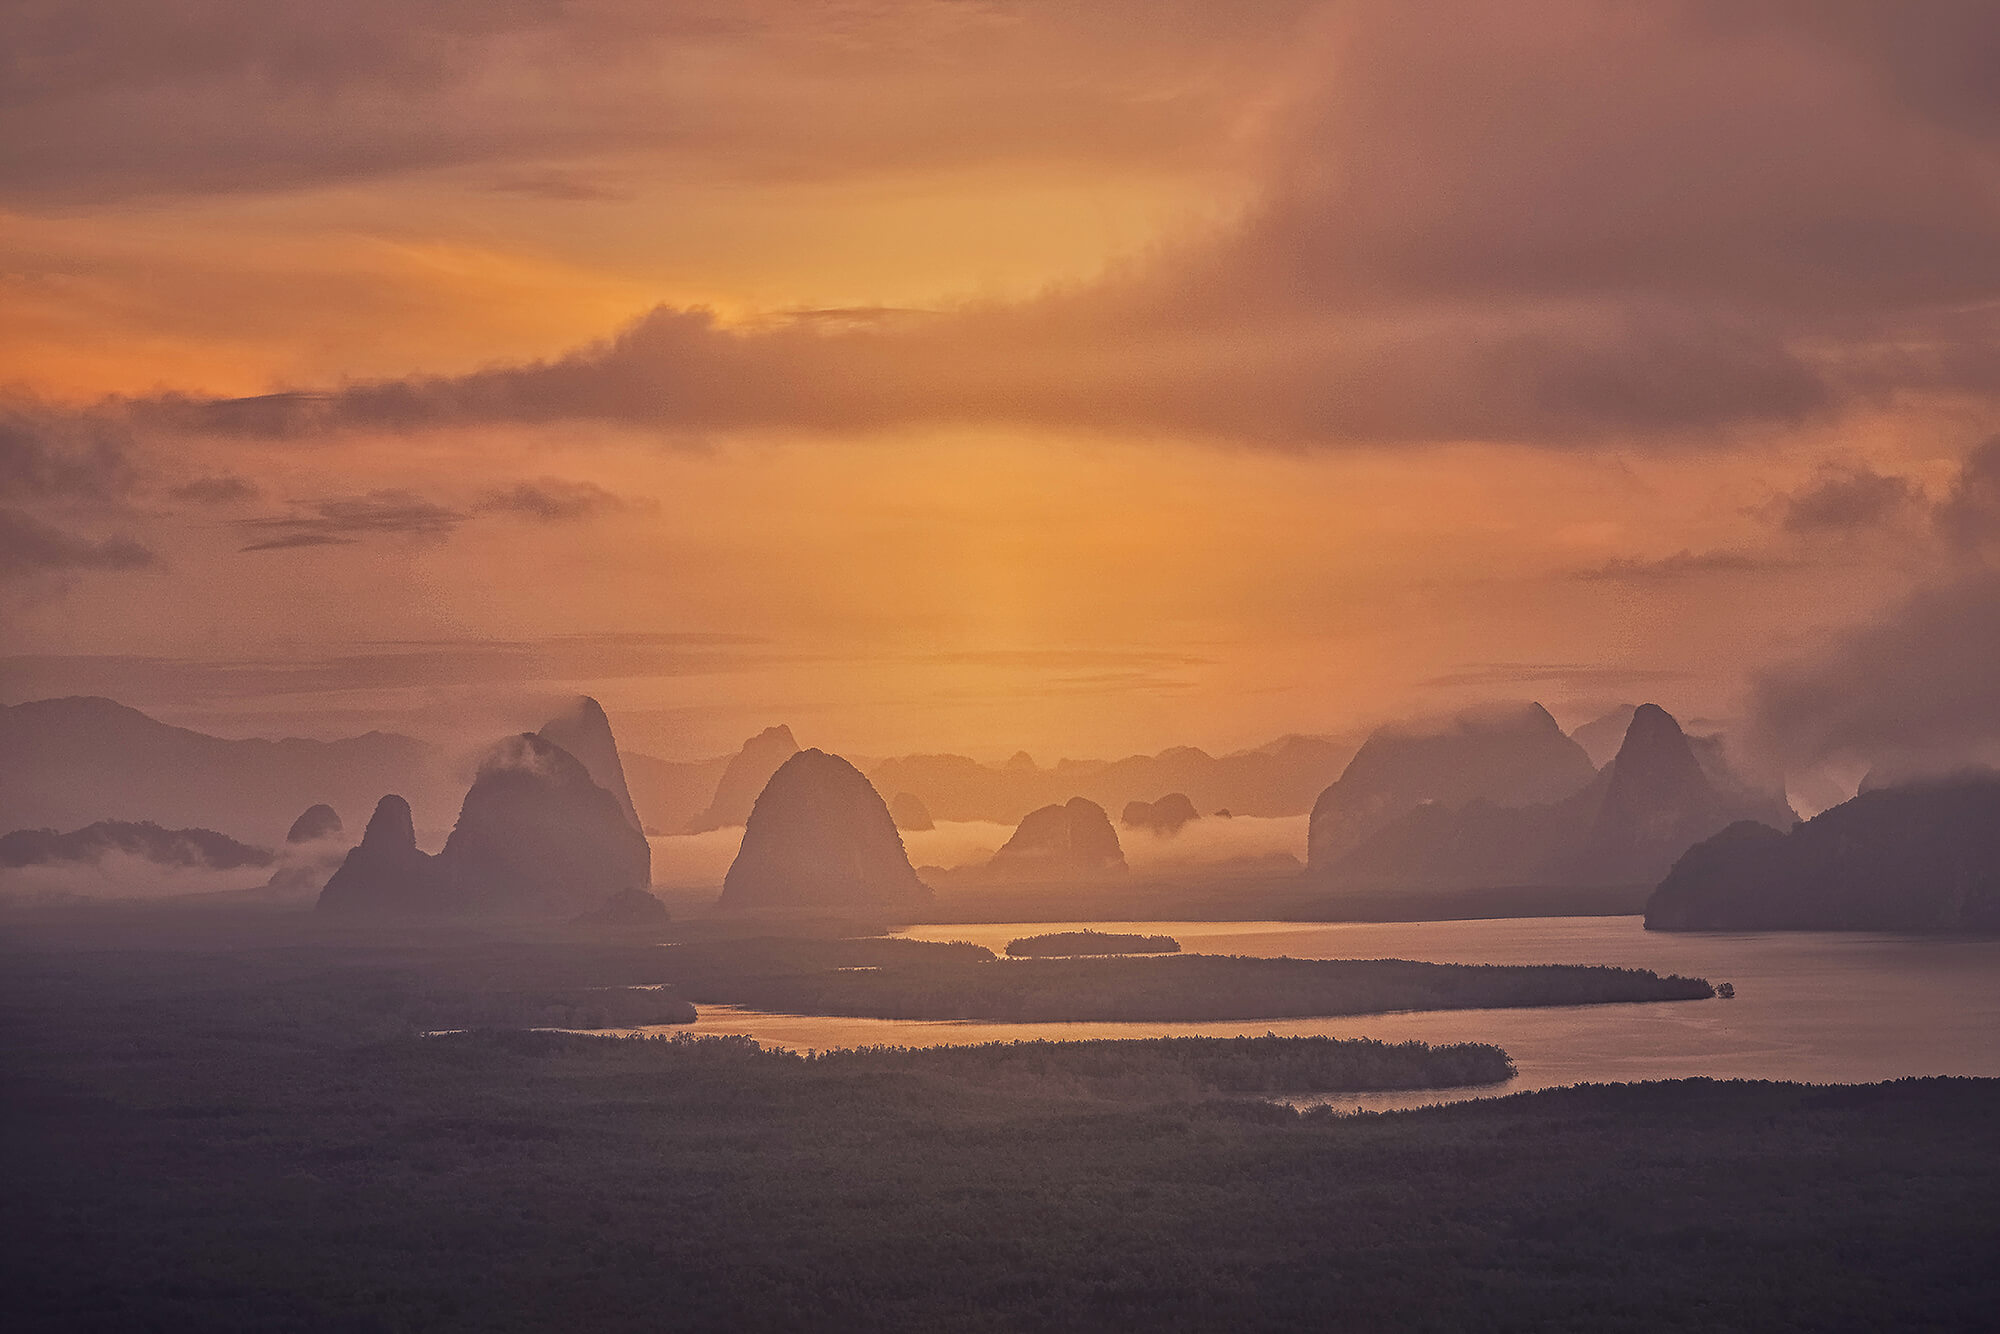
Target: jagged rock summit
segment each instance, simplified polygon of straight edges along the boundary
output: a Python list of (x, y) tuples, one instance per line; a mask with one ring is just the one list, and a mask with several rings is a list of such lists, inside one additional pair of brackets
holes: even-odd
[(908, 792), (899, 792), (889, 801), (889, 810), (898, 830), (910, 832), (928, 831), (935, 828), (935, 823), (928, 809), (918, 797)]
[(728, 762), (708, 809), (690, 825), (688, 832), (693, 833), (746, 824), (757, 800), (779, 768), (800, 750), (788, 726), (779, 725), (767, 729), (746, 741), (742, 749)]
[(1661, 707), (1650, 703), (1637, 706), (1616, 756), (1605, 771), (1604, 791), (1584, 845), (1577, 852), (1571, 874), (1575, 879), (1627, 882), (1657, 879), (1686, 849), (1732, 822), (1721, 798), (1703, 770), (1678, 722)]
[(1120, 823), (1128, 827), (1145, 828), (1159, 834), (1171, 835), (1178, 832), (1184, 825), (1200, 818), (1199, 812), (1186, 794), (1176, 792), (1168, 794), (1153, 802), (1135, 801), (1127, 803), (1121, 815)]
[(1600, 768), (1611, 761), (1622, 744), (1638, 706), (1628, 703), (1619, 705), (1571, 730), (1568, 736), (1583, 749), (1593, 765)]
[(337, 836), (343, 832), (343, 824), (338, 814), (332, 806), (320, 802), (306, 809), (293, 823), (287, 833), (285, 842), (293, 845), (313, 842)]
[(635, 830), (643, 828), (631, 797), (621, 757), (609, 720), (598, 701), (588, 696), (579, 696), (568, 709), (545, 724), (536, 735), (562, 748), (579, 761), (596, 784), (609, 792), (617, 801), (621, 812)]
[(931, 901), (931, 891), (913, 870), (889, 809), (867, 778), (845, 759), (813, 748), (796, 752), (774, 772), (750, 811), (739, 853), (728, 871), (717, 910), (730, 913), (878, 912), (896, 914), (918, 910)]
[(327, 914), (354, 917), (394, 917), (419, 916), (451, 911), (456, 906), (448, 881), (437, 861), (417, 848), (410, 804), (398, 794), (381, 797), (358, 845), (351, 850), (320, 893), (316, 909)]
[(484, 759), (441, 856), (455, 893), (482, 910), (505, 916), (568, 916), (601, 903), (609, 895), (625, 889), (646, 889), (651, 883), (651, 847), (614, 794), (594, 782), (584, 764), (562, 747), (538, 735), (525, 733), (502, 742)]
[(1014, 876), (1098, 875), (1125, 871), (1126, 865), (1117, 834), (1102, 806), (1078, 796), (1063, 804), (1046, 806), (1029, 813), (1020, 823), (1012, 837), (989, 861), (988, 871)]

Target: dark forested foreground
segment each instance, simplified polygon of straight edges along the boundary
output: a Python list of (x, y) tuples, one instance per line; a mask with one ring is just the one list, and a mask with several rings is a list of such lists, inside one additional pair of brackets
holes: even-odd
[[(802, 1063), (844, 1071), (941, 1075), (968, 1082), (1115, 1098), (1176, 1098), (1211, 1093), (1328, 1093), (1447, 1088), (1500, 1084), (1515, 1075), (1514, 1065), (1503, 1049), (1479, 1042), (1434, 1046), (1414, 1041), (1391, 1044), (1369, 1039), (1337, 1039), (1325, 1036), (1183, 1037), (1065, 1041), (1025, 1040), (933, 1047), (877, 1046), (804, 1053), (765, 1049), (748, 1037), (679, 1034), (670, 1039), (542, 1033), (499, 1040), (549, 1045), (595, 1042), (671, 1042), (679, 1060), (725, 1059), (704, 1049), (718, 1043), (761, 1053), (773, 1061)], [(442, 1040), (466, 1042), (497, 1040), (491, 1031), (440, 1036)]]
[(1979, 1328), (1999, 1305), (2000, 1083), (1950, 1080), (1835, 1089), (1697, 1082), (1557, 1091), (1412, 1113), (1345, 1118), (1159, 1084), (1160, 1062), (1120, 1044), (1081, 1044), (1090, 1078), (1054, 1043), (968, 1053), (861, 1052), (808, 1060), (729, 1041), (629, 1041), (528, 1033), (406, 1037), (410, 997), (479, 994), (499, 969), (522, 996), (569, 985), (576, 960), (474, 950), (442, 970), (357, 957), (344, 967), (279, 950), (249, 955), (17, 954), (4, 958), (6, 1081), (0, 1262), (10, 1329), (148, 1329), (1407, 1328), (1452, 1329)]

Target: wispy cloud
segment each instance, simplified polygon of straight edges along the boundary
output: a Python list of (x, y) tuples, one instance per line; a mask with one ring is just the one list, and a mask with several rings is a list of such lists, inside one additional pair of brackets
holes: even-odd
[(92, 538), (55, 528), (17, 510), (0, 508), (0, 578), (12, 579), (43, 573), (132, 570), (157, 566), (159, 562), (152, 550), (126, 536)]
[(1748, 574), (1786, 567), (1785, 563), (1766, 557), (1738, 551), (1711, 551), (1698, 553), (1685, 549), (1661, 558), (1615, 558), (1600, 566), (1572, 572), (1569, 578), (1589, 582), (1657, 583), (1714, 575)]
[(1632, 685), (1689, 679), (1690, 674), (1684, 671), (1570, 663), (1515, 663), (1470, 664), (1459, 670), (1421, 680), (1418, 685), (1427, 688), (1546, 686), (1579, 690), (1612, 689)]
[(203, 505), (224, 505), (248, 502), (259, 498), (262, 493), (258, 486), (246, 478), (232, 474), (198, 477), (169, 488), (167, 494), (172, 499)]
[(1914, 512), (1922, 502), (1922, 491), (1908, 477), (1880, 473), (1867, 466), (1824, 469), (1810, 485), (1777, 497), (1759, 512), (1775, 520), (1784, 530), (1797, 534), (1860, 532), (1879, 528)]
[(250, 518), (236, 521), (236, 527), (254, 539), (240, 549), (245, 552), (263, 552), (336, 545), (351, 545), (370, 537), (393, 536), (440, 539), (454, 531), (466, 515), (405, 491), (379, 490), (361, 496), (324, 499), (305, 505), (303, 514)]
[(639, 509), (657, 509), (657, 505), (620, 496), (592, 482), (567, 480), (547, 476), (488, 492), (474, 508), (480, 512), (505, 514), (542, 522), (576, 521), (602, 514)]

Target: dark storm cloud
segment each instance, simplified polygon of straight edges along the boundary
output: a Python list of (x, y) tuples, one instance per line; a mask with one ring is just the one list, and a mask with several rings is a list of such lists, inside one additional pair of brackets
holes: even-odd
[(59, 529), (17, 510), (0, 508), (0, 579), (16, 579), (38, 574), (141, 569), (159, 564), (153, 552), (130, 537), (118, 536), (96, 539)]
[(1869, 620), (1838, 635), (1821, 652), (1767, 672), (1756, 683), (1752, 709), (1763, 743), (1777, 755), (1801, 763), (1860, 759), (1893, 774), (1944, 772), (1969, 763), (2000, 763), (2000, 556), (2000, 437), (1970, 450), (1950, 488), (1927, 512), (1941, 546), (1928, 552), (1935, 572), (1930, 582)]
[[(1288, 445), (1464, 439), (1584, 444), (1633, 435), (1716, 445), (1719, 431), (1832, 416), (1851, 400), (1913, 387), (1990, 390), (1990, 360), (2000, 345), (2000, 212), (1993, 193), (2000, 133), (1983, 86), (1965, 80), (1965, 52), (1989, 49), (1994, 22), (1977, 8), (1842, 5), (1834, 15), (1773, 0), (1722, 9), (1695, 1), (1655, 6), (1549, 0), (1518, 7), (1438, 0), (1330, 9), (1319, 74), (1299, 103), (1261, 200), (1234, 230), (1171, 247), (1102, 279), (1026, 301), (872, 321), (796, 318), (725, 328), (704, 311), (661, 307), (607, 342), (543, 363), (226, 404), (155, 405), (201, 429), (269, 434), (587, 419), (674, 431), (784, 427), (842, 431), (960, 422), (1182, 434)], [(1928, 36), (1893, 40), (1892, 12)]]
[(1756, 684), (1752, 711), (1765, 744), (1780, 756), (1798, 763), (1854, 758), (1895, 771), (1944, 771), (1975, 760), (1994, 758), (2000, 749), (2000, 607), (2000, 574), (1984, 571), (1922, 590), (1873, 621), (1837, 638), (1823, 653), (1765, 674)]
[[(114, 151), (79, 151), (98, 115), (136, 115), (154, 95), (191, 98), (202, 113), (161, 120), (198, 163), (181, 168), (184, 185), (266, 161), (233, 136), (274, 134), (301, 171), (337, 175), (421, 159), (474, 160), (463, 137), (518, 131), (536, 159), (508, 170), (564, 193), (642, 117), (603, 54), (757, 53), (779, 72), (813, 71), (841, 96), (802, 110), (796, 78), (697, 84), (666, 132), (706, 137), (712, 161), (773, 165), (805, 145), (822, 177), (984, 156), (1060, 154), (1059, 140), (1109, 160), (1211, 132), (1220, 100), (1283, 106), (1260, 193), (1235, 226), (1163, 247), (1102, 277), (1016, 303), (974, 304), (887, 319), (773, 318), (727, 327), (702, 310), (660, 307), (607, 341), (543, 362), (226, 402), (159, 400), (133, 406), (152, 425), (260, 436), (597, 420), (662, 434), (773, 428), (840, 432), (961, 423), (1201, 437), (1294, 447), (1446, 440), (1725, 446), (1736, 429), (1822, 420), (1906, 390), (2000, 395), (2000, 120), (1990, 78), (1997, 26), (1991, 5), (1684, 0), (1641, 6), (1603, 0), (1370, 0), (1299, 14), (1295, 5), (1180, 7), (1169, 22), (1142, 6), (877, 6), (833, 12), (782, 6), (435, 7), (245, 6), (240, 31), (207, 35), (239, 6), (134, 6), (131, 33), (68, 17), (68, 6), (27, 5), (11, 103), (15, 116), (68, 118), (5, 142), (116, 178), (124, 152), (171, 173), (174, 157), (144, 132)], [(412, 114), (446, 90), (506, 90), (531, 52), (541, 106)], [(57, 166), (0, 160), (0, 178), (63, 187)], [(275, 121), (244, 114), (244, 89), (285, 103)], [(964, 120), (948, 114), (961, 87), (985, 102)], [(1108, 105), (1145, 108), (1150, 141)], [(769, 120), (710, 117), (750, 99)], [(356, 121), (334, 113), (350, 93), (366, 103)]]
[(390, 536), (442, 539), (452, 533), (466, 515), (405, 491), (379, 490), (360, 496), (321, 499), (303, 507), (304, 513), (237, 520), (235, 526), (252, 540), (240, 549), (245, 552), (262, 552), (335, 545), (353, 545), (367, 538)]

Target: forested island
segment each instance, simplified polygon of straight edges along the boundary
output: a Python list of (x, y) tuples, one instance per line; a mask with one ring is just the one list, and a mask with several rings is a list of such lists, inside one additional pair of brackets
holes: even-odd
[(751, 939), (680, 944), (665, 948), (665, 978), (688, 1000), (791, 1013), (894, 1019), (1044, 1021), (1184, 1021), (1350, 1015), (1406, 1010), (1523, 1007), (1704, 999), (1714, 994), (1709, 982), (1634, 969), (1573, 965), (1459, 965), (1392, 960), (1311, 960), (1202, 955), (1016, 959), (997, 967), (990, 950), (960, 942), (938, 944), (900, 939), (817, 941)]
[(1048, 933), (1011, 940), (1004, 951), (1010, 957), (1067, 957), (1103, 955), (1179, 953), (1180, 943), (1170, 936), (1103, 932), (1085, 929), (1077, 931)]

